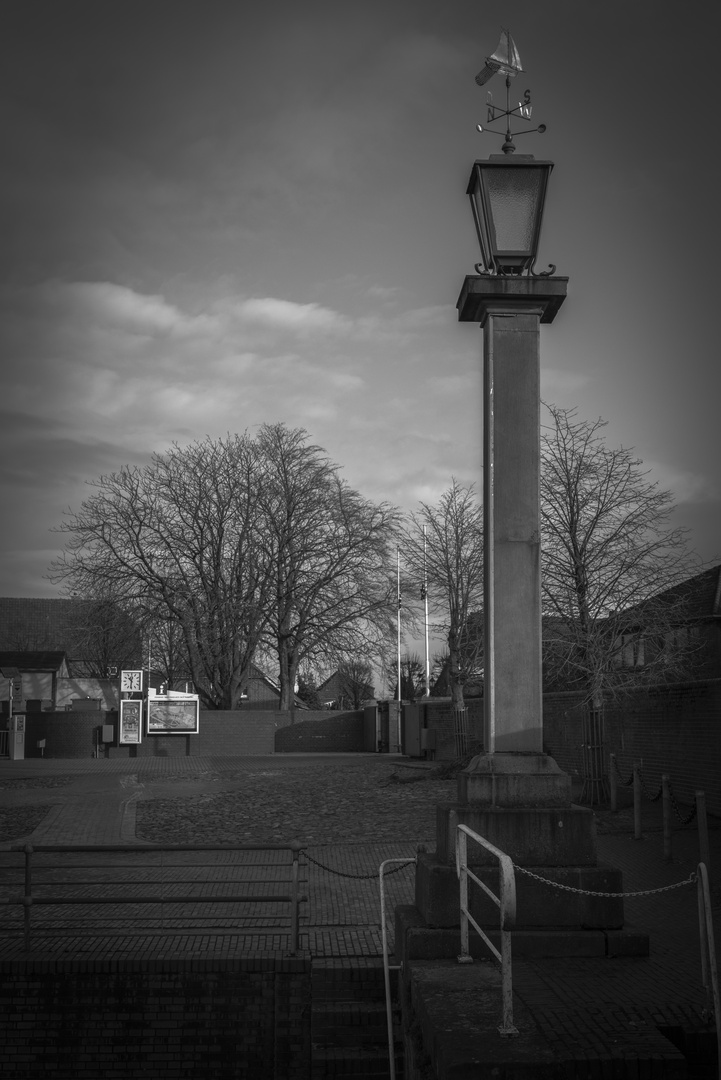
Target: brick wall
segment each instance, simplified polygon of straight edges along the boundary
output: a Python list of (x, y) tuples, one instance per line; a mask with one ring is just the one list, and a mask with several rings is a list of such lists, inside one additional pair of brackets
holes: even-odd
[[(201, 711), (198, 735), (161, 735), (145, 736), (139, 745), (118, 745), (116, 741), (104, 747), (102, 756), (112, 758), (162, 757), (198, 755), (209, 756), (230, 756), (267, 755), (279, 752), (363, 752), (363, 711), (343, 712), (294, 712), (295, 723), (289, 724), (290, 714), (263, 709), (255, 710), (244, 709), (237, 711)], [(27, 713), (26, 718), (26, 757), (41, 757), (38, 740), (45, 740), (44, 756), (50, 758), (78, 758), (94, 756), (102, 724), (112, 724), (117, 737), (117, 713), (75, 711)]]
[[(654, 795), (659, 786), (662, 772), (669, 775), (673, 792), (680, 803), (691, 805), (696, 790), (705, 790), (708, 812), (721, 816), (721, 776), (718, 765), (721, 760), (721, 679), (639, 691), (618, 704), (609, 704), (604, 711), (604, 739), (606, 756), (615, 752), (623, 780), (630, 776), (634, 762), (641, 762), (645, 785)], [(582, 709), (578, 696), (570, 693), (544, 694), (544, 743), (547, 750), (564, 770), (575, 776), (582, 776)]]
[[(117, 731), (117, 715), (96, 710), (84, 712), (78, 710), (57, 712), (27, 712), (26, 717), (25, 758), (38, 758), (42, 756), (57, 758), (87, 758), (92, 757), (100, 737), (102, 724), (112, 723)], [(38, 740), (45, 740), (46, 745), (43, 751), (37, 746)]]
[[(288, 714), (262, 710), (222, 711), (201, 711), (198, 735), (161, 735), (145, 736), (139, 746), (108, 744), (102, 752), (104, 757), (121, 758), (185, 756), (192, 755), (227, 756), (265, 755), (274, 753), (274, 738), (276, 730), (288, 723)], [(80, 758), (93, 756), (101, 734), (101, 725), (112, 724), (117, 739), (117, 713), (69, 711), (26, 713), (25, 757), (41, 757), (41, 750), (36, 746), (39, 740), (45, 740), (44, 756), (55, 758)]]
[(364, 748), (364, 715), (363, 710), (344, 712), (295, 712), (296, 722), (291, 725), (279, 728), (275, 735), (275, 751), (279, 753), (288, 752), (362, 752)]
[(117, 959), (105, 961), (7, 961), (0, 963), (0, 1070), (7, 1078), (50, 1075), (61, 1080), (92, 1080), (144, 1076), (219, 1080), (239, 1076), (286, 1080), (306, 1080), (310, 1075), (310, 959), (275, 956), (226, 960), (147, 960)]

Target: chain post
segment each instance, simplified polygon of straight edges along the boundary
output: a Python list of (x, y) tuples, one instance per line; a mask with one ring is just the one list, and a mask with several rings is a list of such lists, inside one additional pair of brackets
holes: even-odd
[(634, 809), (634, 839), (638, 840), (642, 839), (641, 809), (641, 777), (638, 763), (634, 763), (633, 768), (633, 787)]
[(611, 812), (616, 813), (618, 808), (617, 801), (617, 775), (616, 755), (612, 753), (610, 755), (609, 779), (610, 785), (610, 804)]
[(299, 909), (299, 861), (300, 845), (296, 842), (291, 842), (290, 847), (292, 854), (291, 915), (290, 938), (290, 949), (291, 955), (296, 956), (298, 949)]
[(671, 810), (670, 787), (670, 780), (668, 774), (662, 774), (661, 780), (662, 790), (663, 844), (664, 861), (668, 863), (672, 861)]
[(698, 824), (699, 852), (699, 861), (705, 863), (709, 879), (712, 879), (712, 874), (710, 860), (710, 849), (705, 796), (705, 792), (698, 789), (695, 793), (695, 801)]
[(32, 894), (32, 861), (33, 847), (29, 844), (24, 845), (25, 863), (25, 891), (23, 899), (24, 935), (25, 951), (29, 953), (31, 942), (31, 916)]

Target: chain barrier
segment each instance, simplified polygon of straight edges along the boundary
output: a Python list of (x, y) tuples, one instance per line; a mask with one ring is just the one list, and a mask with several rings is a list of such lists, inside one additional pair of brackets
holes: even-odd
[(612, 764), (618, 778), (623, 786), (631, 787), (633, 783), (633, 772), (627, 781), (623, 779), (617, 764), (615, 753), (612, 757)]
[(684, 825), (689, 824), (697, 817), (698, 808), (695, 802), (690, 812), (685, 818), (681, 812), (675, 796), (669, 784), (669, 793), (671, 804), (679, 820)]
[(645, 784), (645, 782), (641, 771), (639, 768), (638, 775), (642, 790), (646, 797), (651, 802), (657, 802), (662, 796), (663, 788), (661, 784), (656, 795), (651, 796)]
[(683, 886), (696, 883), (698, 875), (694, 870), (688, 878), (670, 885), (653, 889), (623, 892), (610, 892), (587, 890), (567, 885), (547, 879), (529, 870), (514, 863), (514, 867), (516, 871), (554, 888), (571, 893), (590, 896), (618, 898), (653, 895), (676, 889)]
[[(377, 870), (369, 874), (361, 874), (349, 872), (345, 872), (321, 863), (309, 854), (306, 849), (299, 849), (299, 855), (304, 855), (306, 859), (320, 869), (340, 877), (359, 880), (370, 880), (377, 881), (378, 875)], [(385, 872), (386, 877), (405, 869), (412, 864), (407, 863)]]
[[(670, 801), (676, 815), (682, 825), (690, 824), (695, 818), (697, 814), (697, 807), (695, 802), (687, 816), (683, 816), (678, 802), (674, 794), (669, 780), (668, 784)], [(650, 795), (644, 781), (643, 775), (640, 769), (637, 770), (643, 793), (650, 802), (656, 802), (662, 798), (663, 790), (663, 785), (660, 786), (656, 795)], [(614, 754), (612, 757), (612, 764), (615, 772), (622, 785), (627, 787), (632, 786), (634, 778), (633, 771), (628, 780), (624, 780), (621, 774)]]

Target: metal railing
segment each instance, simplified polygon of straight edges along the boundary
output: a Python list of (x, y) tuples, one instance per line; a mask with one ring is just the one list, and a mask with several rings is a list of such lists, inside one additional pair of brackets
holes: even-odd
[[(172, 932), (240, 936), (287, 927), (291, 956), (298, 952), (300, 904), (309, 899), (300, 893), (300, 845), (291, 843), (275, 845), (232, 845), (54, 846), (15, 845), (9, 850), (24, 853), (24, 864), (4, 869), (22, 873), (22, 882), (3, 881), (0, 906), (22, 905), (24, 948), (30, 952), (34, 930), (32, 914), (41, 907), (83, 909), (83, 923), (69, 925), (77, 933), (87, 933), (91, 917), (93, 935), (109, 936), (109, 925), (125, 923), (125, 933), (142, 929), (138, 917), (115, 913), (107, 918), (108, 926), (99, 930), (96, 907), (110, 905), (124, 909), (161, 905), (160, 917), (144, 917), (150, 934), (157, 935)], [(231, 858), (245, 852), (288, 852), (291, 858), (285, 862), (253, 863)], [(274, 925), (264, 927), (255, 905), (287, 905), (286, 914), (271, 916)], [(55, 920), (41, 929), (53, 937), (69, 928)], [(197, 859), (194, 855), (215, 852), (231, 856), (225, 862)], [(286, 891), (251, 892), (252, 887), (266, 885), (287, 886)], [(193, 855), (193, 861), (167, 861), (166, 853)], [(218, 916), (215, 905), (234, 905), (225, 916)], [(93, 857), (87, 861), (73, 861), (71, 857), (91, 853)], [(90, 871), (90, 880), (75, 875), (79, 871)], [(232, 885), (244, 886), (240, 891), (225, 892)], [(126, 890), (120, 893), (113, 890), (121, 884)], [(113, 854), (103, 862), (97, 856)]]
[(699, 932), (700, 938), (702, 982), (706, 997), (706, 1003), (703, 1019), (709, 1025), (713, 1016), (715, 1024), (717, 1047), (717, 1064), (718, 1074), (721, 1079), (721, 1006), (716, 958), (709, 879), (706, 863), (700, 862), (697, 868), (697, 894), (699, 917)]
[(389, 1052), (389, 1080), (395, 1080), (396, 1075), (392, 1007), (392, 1000), (390, 980), (390, 968), (388, 950), (387, 928), (385, 894), (385, 867), (391, 864), (396, 864), (396, 869), (400, 869), (402, 866), (417, 862), (417, 857), (408, 857), (404, 858), (391, 858), (380, 863), (379, 874), (380, 912), (386, 1010), (387, 1033)]
[[(512, 961), (511, 936), (510, 931), (515, 926), (516, 912), (516, 894), (514, 865), (510, 857), (464, 824), (458, 824), (456, 836), (456, 868), (460, 883), (460, 909), (461, 953), (458, 958), (459, 963), (473, 963), (469, 948), (469, 924), (473, 926), (501, 966), (502, 1022), (498, 1029), (501, 1035), (507, 1037), (519, 1035), (513, 1021)], [(478, 885), (499, 908), (500, 952), (470, 913), (468, 887), (469, 880)], [(498, 860), (500, 885), (498, 896), (468, 867), (468, 838), (489, 852)]]

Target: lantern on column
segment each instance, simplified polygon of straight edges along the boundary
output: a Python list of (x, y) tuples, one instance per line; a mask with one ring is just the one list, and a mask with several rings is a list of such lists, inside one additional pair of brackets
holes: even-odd
[[(536, 161), (532, 155), (512, 157), (506, 153), (474, 162), (467, 190), (470, 199), (483, 262), (477, 268), (480, 273), (495, 275), (535, 275), (533, 269), (537, 257), (548, 179), (554, 163), (547, 161)], [(554, 266), (542, 276), (554, 273)]]

